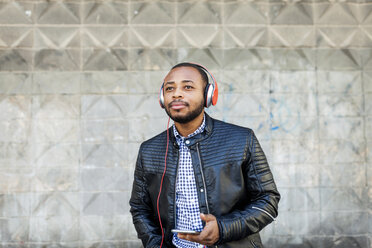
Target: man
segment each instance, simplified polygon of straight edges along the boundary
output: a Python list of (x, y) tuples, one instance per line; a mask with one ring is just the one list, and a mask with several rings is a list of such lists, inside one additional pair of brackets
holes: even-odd
[[(264, 154), (252, 130), (213, 119), (204, 112), (204, 108), (217, 102), (217, 85), (212, 75), (202, 66), (190, 63), (182, 63), (173, 67), (165, 78), (161, 89), (160, 100), (167, 114), (175, 122), (172, 127), (142, 144), (138, 154), (130, 203), (133, 222), (144, 247), (197, 247), (209, 246), (228, 247), (263, 247), (258, 232), (268, 224), (272, 222), (277, 215), (277, 208), (280, 197)], [(172, 229), (194, 230), (198, 234), (172, 233)]]

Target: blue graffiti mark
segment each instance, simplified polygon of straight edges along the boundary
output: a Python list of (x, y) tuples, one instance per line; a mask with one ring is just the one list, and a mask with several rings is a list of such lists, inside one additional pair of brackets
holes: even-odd
[[(282, 130), (287, 133), (291, 132), (291, 131), (296, 129), (301, 123), (301, 116), (300, 111), (293, 113), (292, 109), (284, 98), (278, 100), (278, 99), (271, 98), (270, 101), (273, 103), (278, 106), (275, 113), (271, 112), (270, 113), (271, 130), (275, 131), (276, 130)], [(276, 123), (276, 125), (273, 125), (274, 119)]]
[(229, 89), (228, 90), (231, 94), (234, 90), (234, 88), (232, 84), (229, 84)]
[(265, 126), (261, 123), (260, 123), (257, 129), (259, 130)]
[(275, 130), (279, 129), (279, 126), (273, 126), (273, 122), (274, 116), (272, 112), (270, 112), (270, 119), (269, 117), (270, 121), (270, 128), (271, 130)]

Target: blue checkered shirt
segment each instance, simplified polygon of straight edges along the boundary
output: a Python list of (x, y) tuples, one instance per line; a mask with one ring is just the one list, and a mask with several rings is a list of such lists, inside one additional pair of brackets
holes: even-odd
[[(203, 227), (200, 217), (200, 211), (194, 173), (190, 151), (185, 142), (186, 138), (180, 135), (173, 125), (174, 134), (179, 147), (179, 153), (180, 151), (179, 159), (178, 172), (176, 184), (176, 229), (189, 230), (202, 231)], [(199, 244), (182, 239), (179, 239), (175, 233), (172, 242), (176, 247), (189, 248), (204, 247)], [(205, 117), (200, 127), (194, 132), (186, 137), (189, 138), (204, 131), (205, 125)]]

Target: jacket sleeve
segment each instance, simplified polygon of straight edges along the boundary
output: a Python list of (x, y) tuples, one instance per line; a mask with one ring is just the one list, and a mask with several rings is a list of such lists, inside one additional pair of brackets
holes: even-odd
[(278, 203), (280, 199), (280, 195), (277, 189), (271, 172), (264, 153), (252, 130), (248, 140), (248, 155), (245, 163), (243, 167), (243, 171), (245, 179), (245, 185), (247, 189), (249, 201), (243, 209), (237, 210), (218, 218), (218, 222), (220, 237), (218, 244), (225, 243), (231, 241), (236, 241), (258, 232), (274, 220), (278, 214)]
[(137, 232), (138, 236), (142, 241), (144, 247), (160, 247), (161, 239), (161, 231), (159, 226), (154, 221), (154, 212), (149, 195), (146, 184), (142, 162), (141, 156), (142, 146), (141, 147), (137, 159), (134, 177), (131, 197), (129, 203), (131, 207), (130, 211), (132, 215), (133, 223)]

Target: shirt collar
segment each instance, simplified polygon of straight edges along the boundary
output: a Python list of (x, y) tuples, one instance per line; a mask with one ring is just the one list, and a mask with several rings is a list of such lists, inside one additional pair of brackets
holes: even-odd
[(203, 132), (205, 128), (205, 114), (204, 114), (202, 123), (194, 132), (190, 134), (186, 137), (181, 136), (177, 130), (176, 126), (173, 123), (173, 127), (174, 135), (176, 138), (176, 139), (179, 146), (181, 141), (182, 143), (185, 138), (189, 138)]

